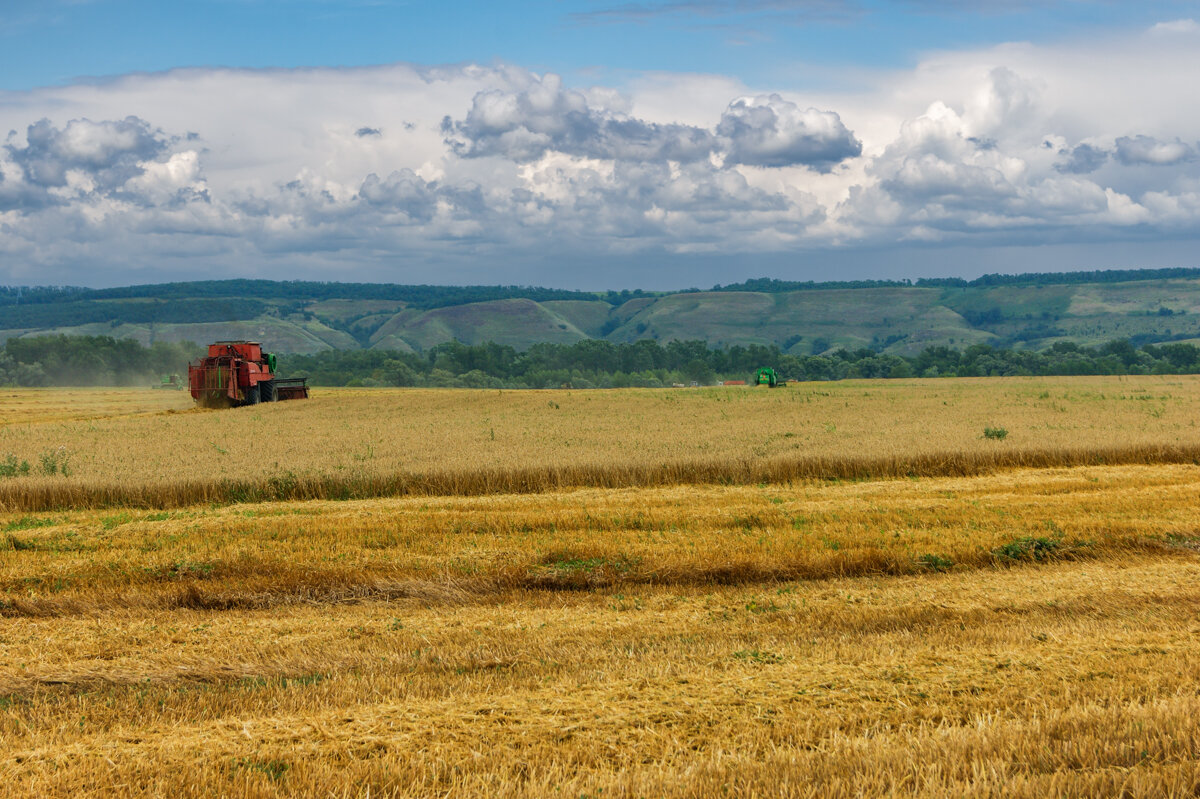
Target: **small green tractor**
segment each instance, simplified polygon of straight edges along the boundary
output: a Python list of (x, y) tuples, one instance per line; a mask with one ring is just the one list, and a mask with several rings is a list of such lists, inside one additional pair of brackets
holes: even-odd
[(773, 388), (784, 385), (784, 381), (780, 380), (775, 370), (770, 367), (761, 367), (756, 372), (752, 381), (752, 385), (756, 386), (763, 385)]

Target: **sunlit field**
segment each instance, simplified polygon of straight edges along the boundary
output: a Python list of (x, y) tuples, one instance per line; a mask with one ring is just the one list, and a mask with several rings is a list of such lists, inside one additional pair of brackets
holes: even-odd
[[(840, 477), (969, 474), (1010, 466), (1050, 466), (1089, 463), (1191, 462), (1200, 457), (1200, 435), (1194, 411), (1200, 401), (1200, 379), (1193, 377), (1089, 377), (840, 382), (800, 384), (789, 388), (646, 389), (605, 391), (315, 390), (313, 399), (219, 411), (192, 409), (186, 393), (130, 390), (130, 409), (168, 401), (178, 405), (156, 414), (37, 423), (37, 413), (24, 402), (17, 422), (0, 425), (0, 457), (31, 464), (28, 474), (0, 482), (0, 507), (19, 510), (116, 505), (171, 507), (196, 503), (305, 498), (347, 498), (410, 494), (487, 494), (587, 486), (641, 486)], [(61, 406), (77, 395), (90, 403), (88, 390), (32, 393), (48, 406), (47, 419), (61, 418)], [(988, 429), (1003, 432), (1003, 438), (984, 437)]]
[(84, 389), (60, 389), (0, 388), (0, 428), (33, 422), (42, 423), (101, 419), (122, 416), (152, 414), (175, 410), (190, 409), (194, 404), (187, 390), (169, 389), (138, 389), (97, 387)]
[[(8, 507), (0, 517), (0, 793), (43, 796), (968, 796), (1186, 796), (1200, 792), (1200, 467), (1184, 456), (1200, 446), (1191, 417), (1200, 383), (1192, 378), (866, 381), (769, 389), (555, 392), (319, 391), (311, 401), (217, 412), (164, 408), (145, 416), (40, 420), (34, 413), (0, 427), (0, 455), (31, 462), (30, 474), (0, 478)], [(276, 449), (293, 472), (328, 479), (365, 472), (382, 495), (389, 474), (501, 475), (558, 467), (580, 484), (482, 485), (345, 499), (183, 502), (186, 481), (277, 480)], [(751, 466), (790, 463), (929, 464), (927, 473), (828, 479), (753, 472)], [(996, 455), (1073, 457), (1075, 465), (1016, 468)], [(644, 483), (586, 485), (606, 464)], [(42, 452), (68, 450), (66, 473), (41, 474)], [(157, 486), (130, 504), (103, 485)], [(686, 465), (733, 463), (718, 481)], [(66, 485), (32, 504), (21, 492)]]

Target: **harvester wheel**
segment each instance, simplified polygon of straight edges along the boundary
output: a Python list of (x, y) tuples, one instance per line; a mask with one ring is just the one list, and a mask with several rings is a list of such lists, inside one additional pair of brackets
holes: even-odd
[(258, 386), (260, 390), (260, 397), (261, 401), (267, 403), (278, 401), (278, 390), (274, 380), (260, 382)]
[(245, 398), (243, 404), (248, 405), (255, 405), (259, 403), (260, 399), (260, 386), (257, 384), (247, 388), (244, 393)]

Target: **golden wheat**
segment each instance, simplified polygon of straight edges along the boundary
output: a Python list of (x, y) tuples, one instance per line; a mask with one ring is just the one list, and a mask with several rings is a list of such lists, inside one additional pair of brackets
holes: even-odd
[[(1200, 435), (1192, 410), (1200, 399), (1200, 377), (1118, 377), (884, 381), (806, 384), (787, 389), (560, 391), (325, 390), (311, 400), (230, 410), (0, 427), (0, 452), (34, 464), (31, 476), (0, 480), (0, 509), (31, 511), (108, 506), (173, 507), (212, 502), (546, 491), (575, 486), (613, 487), (822, 479), (982, 474), (1002, 468), (1137, 463), (1189, 463), (1200, 460)], [(45, 453), (66, 453), (69, 475), (37, 475), (38, 458)], [(983, 438), (987, 426), (1006, 429), (1003, 441)]]
[[(344, 392), (262, 409), (36, 421), (0, 426), (0, 459), (69, 450), (68, 473), (0, 479), (7, 509), (0, 509), (0, 796), (460, 796), (1188, 796), (1200, 793), (1200, 504), (1191, 409), (1200, 381), (1107, 379), (851, 383), (772, 392)], [(293, 496), (340, 498), (227, 504), (233, 499)], [(1006, 440), (982, 439), (984, 425), (1008, 428)], [(499, 444), (477, 446), (482, 419)], [(263, 460), (284, 453), (289, 470)]]
[(35, 795), (472, 796), (619, 795), (707, 796), (717, 793), (811, 796), (874, 794), (1092, 796), (1135, 784), (1144, 796), (1196, 791), (1200, 661), (1196, 620), (1200, 566), (1194, 559), (1126, 558), (902, 578), (863, 577), (765, 586), (651, 587), (630, 591), (512, 592), (485, 603), (427, 598), (253, 611), (125, 610), (78, 617), (10, 620), (4, 631), (6, 662), (12, 664), (0, 730), (6, 751), (0, 770), (9, 791)]
[(35, 388), (0, 388), (0, 428), (6, 425), (102, 419), (119, 416), (152, 414), (190, 409), (194, 404), (186, 391), (172, 390), (92, 387), (83, 389)]
[(649, 584), (695, 585), (869, 574), (910, 574), (945, 568), (979, 568), (1004, 559), (995, 550), (1022, 539), (1053, 541), (1055, 557), (1085, 558), (1138, 549), (1158, 551), (1169, 538), (1190, 539), (1200, 527), (1200, 467), (1188, 465), (1018, 471), (982, 480), (971, 478), (749, 486), (680, 486), (656, 489), (582, 490), (543, 494), (258, 504), (162, 511), (78, 511), (47, 515), (0, 515), (0, 585), (7, 597), (0, 614), (31, 615), (85, 611), (106, 606), (252, 607), (317, 599), (386, 598), (430, 591), (482, 595), (515, 588), (581, 588)]

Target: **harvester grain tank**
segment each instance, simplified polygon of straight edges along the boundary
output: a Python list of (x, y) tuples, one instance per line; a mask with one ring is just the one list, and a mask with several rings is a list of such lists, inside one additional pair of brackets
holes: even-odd
[(191, 394), (198, 404), (205, 407), (229, 407), (294, 399), (304, 399), (309, 396), (305, 378), (280, 379), (276, 377), (276, 355), (263, 352), (260, 342), (242, 341), (223, 341), (209, 345), (207, 356), (189, 365), (189, 385)]

